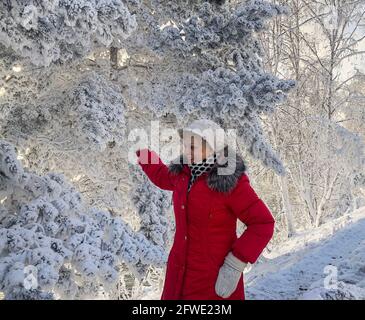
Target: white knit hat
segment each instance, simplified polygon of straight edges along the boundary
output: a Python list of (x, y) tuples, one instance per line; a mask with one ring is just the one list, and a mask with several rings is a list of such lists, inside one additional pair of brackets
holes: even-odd
[(227, 138), (224, 129), (212, 120), (204, 119), (198, 119), (200, 120), (195, 120), (189, 125), (187, 127), (178, 129), (178, 133), (182, 139), (184, 132), (192, 133), (201, 137), (205, 140), (214, 151), (218, 151), (224, 148), (227, 144)]

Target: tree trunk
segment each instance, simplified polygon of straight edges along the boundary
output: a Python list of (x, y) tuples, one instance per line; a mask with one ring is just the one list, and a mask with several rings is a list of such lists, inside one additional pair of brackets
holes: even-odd
[(118, 67), (118, 51), (119, 49), (115, 47), (110, 47), (110, 63), (112, 68), (117, 69)]
[(294, 225), (293, 220), (294, 222), (291, 204), (290, 202), (288, 189), (287, 178), (286, 176), (278, 176), (279, 188), (280, 186), (283, 205), (285, 218), (288, 238), (292, 237), (295, 233)]

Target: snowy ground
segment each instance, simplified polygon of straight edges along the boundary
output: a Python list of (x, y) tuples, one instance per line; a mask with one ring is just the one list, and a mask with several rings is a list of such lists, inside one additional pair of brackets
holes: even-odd
[(247, 299), (365, 299), (365, 208), (363, 207), (350, 214), (325, 224), (315, 230), (298, 235), (286, 242), (269, 254), (269, 260), (254, 266), (245, 276)]

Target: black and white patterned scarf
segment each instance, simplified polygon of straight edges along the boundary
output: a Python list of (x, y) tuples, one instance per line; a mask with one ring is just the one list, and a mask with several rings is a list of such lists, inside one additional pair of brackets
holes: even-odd
[(191, 171), (191, 177), (189, 181), (188, 189), (188, 193), (190, 190), (192, 185), (198, 176), (199, 176), (203, 173), (208, 171), (213, 167), (215, 163), (217, 158), (216, 153), (213, 153), (213, 154), (206, 158), (201, 161), (202, 162), (188, 164), (189, 167)]

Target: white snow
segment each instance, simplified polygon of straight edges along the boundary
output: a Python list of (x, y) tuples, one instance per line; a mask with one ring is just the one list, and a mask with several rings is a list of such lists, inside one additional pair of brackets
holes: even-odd
[(272, 251), (264, 262), (253, 266), (249, 272), (245, 274), (245, 290), (247, 299), (340, 299), (365, 299), (365, 206), (352, 213), (329, 222), (314, 230), (295, 236)]

